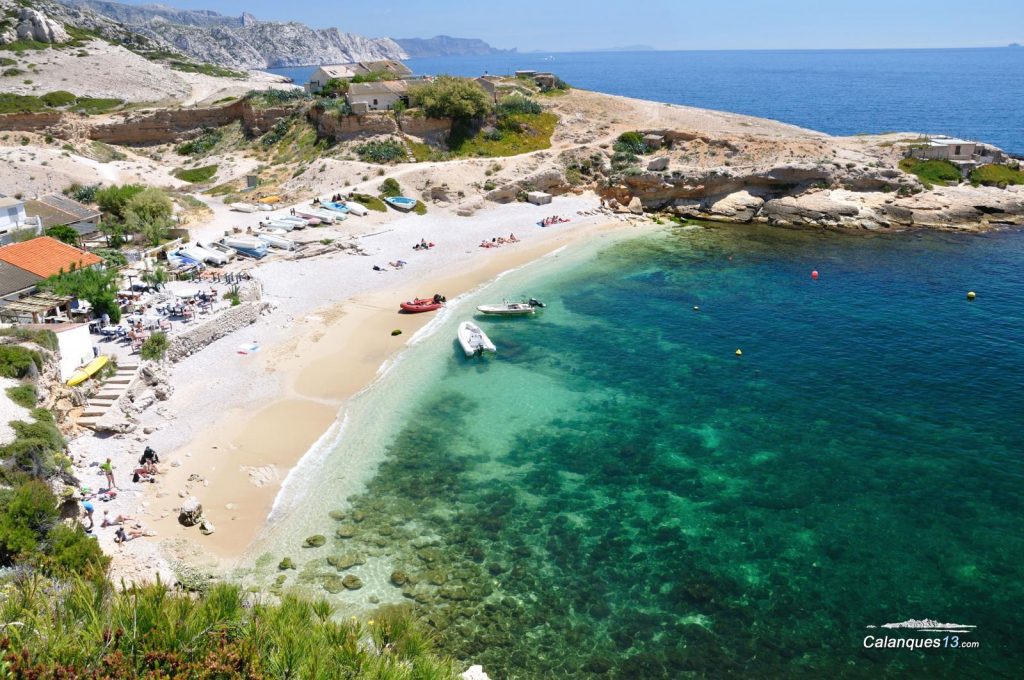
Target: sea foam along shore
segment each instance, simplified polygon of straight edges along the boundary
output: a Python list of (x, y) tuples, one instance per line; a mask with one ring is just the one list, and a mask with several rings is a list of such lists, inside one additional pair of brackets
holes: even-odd
[[(127, 492), (113, 511), (133, 514), (158, 535), (135, 541), (119, 550), (105, 544), (114, 554), (114, 580), (139, 581), (172, 577), (174, 568), (183, 565), (218, 573), (232, 566), (262, 529), (288, 471), (335, 425), (345, 401), (374, 381), (383, 364), (403, 348), (430, 316), (397, 314), (399, 300), (441, 292), (451, 298), (569, 243), (592, 238), (597, 233), (649, 222), (623, 217), (613, 220), (605, 215), (578, 216), (576, 212), (597, 207), (595, 195), (561, 198), (546, 206), (514, 204), (491, 207), (470, 220), (442, 212), (403, 217), (387, 224), (390, 229), (358, 239), (370, 258), (340, 254), (311, 259), (271, 262), (254, 269), (275, 309), (247, 330), (225, 337), (173, 367), (174, 395), (159, 408), (142, 414), (141, 425), (151, 434), (102, 439), (84, 436), (72, 444), (81, 454), (111, 456), (122, 470), (128, 470), (146, 442), (161, 452), (165, 470), (156, 486)], [(217, 532), (207, 537), (177, 524), (177, 508), (188, 494), (198, 497)], [(514, 233), (522, 242), (496, 249), (478, 248), (480, 240)], [(535, 225), (540, 218), (555, 213), (571, 217), (571, 222), (544, 229)], [(409, 262), (403, 269), (375, 272), (371, 267), (401, 258)], [(415, 252), (410, 247), (422, 237), (437, 244), (430, 252)], [(239, 345), (256, 340), (263, 349), (258, 353), (238, 354)]]

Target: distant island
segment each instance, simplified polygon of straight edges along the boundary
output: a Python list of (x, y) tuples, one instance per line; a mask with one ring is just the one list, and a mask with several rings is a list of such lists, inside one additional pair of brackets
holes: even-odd
[(405, 51), (409, 58), (498, 54), (507, 53), (515, 53), (516, 49), (501, 49), (493, 47), (483, 40), (471, 38), (460, 38), (442, 35), (431, 38), (395, 38), (394, 41)]
[(631, 45), (602, 48), (591, 50), (595, 52), (627, 52), (650, 51), (656, 51), (655, 47), (648, 45), (637, 44), (639, 45)]

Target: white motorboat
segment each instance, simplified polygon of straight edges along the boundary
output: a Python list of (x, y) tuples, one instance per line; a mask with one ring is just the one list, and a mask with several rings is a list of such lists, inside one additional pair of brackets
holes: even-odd
[(317, 209), (296, 209), (296, 215), (300, 217), (305, 217), (313, 219), (319, 219), (322, 223), (331, 224), (335, 222), (335, 213), (331, 213), (328, 211), (320, 211)]
[(369, 211), (366, 207), (359, 203), (355, 201), (347, 201), (345, 204), (347, 208), (349, 213), (358, 216), (366, 216)]
[(266, 242), (254, 236), (244, 235), (236, 235), (234, 236), (227, 236), (221, 241), (224, 245), (234, 249), (239, 253), (256, 259), (260, 259), (266, 255), (268, 247)]
[(275, 221), (290, 222), (294, 224), (296, 228), (301, 229), (306, 227), (310, 225), (309, 221), (301, 217), (295, 216), (283, 216), (274, 218)]
[(261, 226), (267, 226), (284, 229), (290, 231), (298, 227), (294, 222), (275, 218), (274, 218), (259, 222)]
[(234, 211), (248, 213), (252, 213), (257, 211), (258, 207), (252, 204), (241, 202), (230, 204), (230, 209)]
[(273, 205), (269, 204), (261, 204), (256, 205), (257, 209), (261, 211), (268, 212), (274, 211), (278, 208)]
[(500, 304), (481, 305), (477, 307), (477, 310), (484, 314), (515, 316), (522, 316), (535, 314), (537, 308), (543, 308), (544, 304), (535, 299), (531, 298), (528, 302), (512, 302), (504, 301)]
[(267, 243), (269, 246), (290, 251), (295, 249), (295, 242), (280, 235), (280, 234), (265, 232), (259, 232), (255, 234), (257, 238)]
[(334, 222), (340, 222), (345, 220), (348, 218), (348, 214), (339, 211), (322, 208), (314, 208), (309, 211), (322, 219), (332, 218)]
[(179, 250), (179, 252), (193, 259), (203, 262), (215, 265), (225, 265), (228, 261), (227, 256), (220, 252), (212, 251), (195, 244), (184, 244)]
[(197, 242), (196, 245), (212, 253), (217, 253), (223, 255), (229, 261), (234, 260), (237, 254), (236, 251), (224, 245), (213, 242), (209, 242), (205, 245), (201, 243)]
[(475, 356), (487, 352), (496, 352), (496, 347), (484, 332), (475, 324), (469, 321), (463, 321), (458, 328), (458, 340), (467, 357)]

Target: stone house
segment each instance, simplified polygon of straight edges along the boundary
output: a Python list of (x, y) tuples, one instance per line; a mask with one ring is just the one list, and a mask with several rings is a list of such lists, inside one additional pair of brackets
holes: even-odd
[(386, 72), (398, 78), (406, 78), (412, 76), (412, 71), (401, 62), (394, 60), (379, 60), (375, 61), (352, 62), (344, 64), (322, 65), (310, 76), (310, 80), (304, 86), (307, 92), (315, 94), (321, 91), (329, 80), (349, 80), (358, 75), (367, 75), (377, 72)]
[(408, 83), (402, 79), (393, 81), (382, 81), (363, 83), (352, 83), (346, 95), (346, 99), (354, 112), (369, 111), (393, 109), (396, 102), (401, 101), (408, 103)]
[(11, 242), (18, 233), (26, 229), (32, 229), (34, 233), (38, 234), (41, 226), (38, 220), (27, 215), (24, 201), (16, 198), (0, 195), (0, 244)]
[(29, 216), (37, 218), (40, 224), (42, 233), (53, 226), (67, 226), (73, 228), (78, 234), (80, 239), (98, 233), (101, 215), (100, 211), (89, 207), (62, 195), (56, 194), (46, 194), (35, 199), (25, 200), (25, 211)]

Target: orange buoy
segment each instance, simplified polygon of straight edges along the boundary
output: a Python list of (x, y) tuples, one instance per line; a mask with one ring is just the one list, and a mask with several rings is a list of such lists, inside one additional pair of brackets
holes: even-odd
[(818, 280), (819, 276), (819, 271), (815, 270), (811, 272), (811, 276), (812, 280)]

